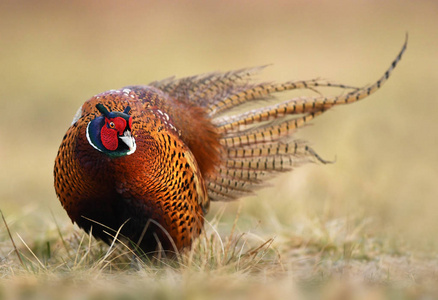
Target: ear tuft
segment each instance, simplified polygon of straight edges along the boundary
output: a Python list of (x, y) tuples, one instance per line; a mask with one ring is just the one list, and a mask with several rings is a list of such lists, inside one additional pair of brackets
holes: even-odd
[(97, 106), (96, 107), (104, 116), (108, 116), (109, 112), (108, 110), (103, 104), (99, 103), (95, 105)]

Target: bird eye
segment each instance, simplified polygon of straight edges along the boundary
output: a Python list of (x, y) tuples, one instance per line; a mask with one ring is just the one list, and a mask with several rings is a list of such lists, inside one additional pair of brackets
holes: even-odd
[(109, 125), (109, 127), (114, 129), (115, 127), (115, 126), (114, 122), (110, 122)]

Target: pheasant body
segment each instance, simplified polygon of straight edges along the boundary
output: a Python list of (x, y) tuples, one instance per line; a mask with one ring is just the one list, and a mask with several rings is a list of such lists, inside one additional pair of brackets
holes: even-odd
[[(99, 94), (87, 101), (81, 108), (81, 117), (71, 126), (63, 140), (55, 164), (55, 186), (60, 199), (71, 218), (81, 227), (88, 231), (93, 227), (93, 235), (107, 241), (111, 241), (111, 229), (116, 230), (126, 222), (120, 232), (136, 243), (141, 239), (140, 246), (147, 251), (154, 250), (159, 239), (164, 249), (173, 249), (172, 242), (179, 248), (190, 245), (193, 237), (199, 234), (203, 224), (202, 211), (208, 208), (207, 194), (203, 178), (193, 154), (183, 140), (167, 111), (166, 106), (174, 104), (160, 91), (151, 87), (137, 87)], [(94, 150), (86, 138), (86, 126), (101, 113), (95, 108), (97, 103), (103, 103), (109, 111), (123, 111), (127, 106), (131, 107), (132, 126), (131, 130), (138, 150), (130, 155), (113, 158), (102, 152)], [(148, 224), (149, 229), (141, 236), (149, 218), (154, 221)], [(209, 171), (206, 165), (203, 172)], [(163, 229), (157, 229), (158, 223)], [(172, 239), (167, 238), (167, 233)]]
[(258, 104), (275, 93), (299, 88), (314, 89), (321, 86), (351, 89), (347, 86), (320, 80), (297, 81), (280, 84), (265, 83), (253, 84), (249, 79), (258, 69), (247, 69), (225, 73), (216, 73), (179, 79), (169, 79), (152, 83), (148, 86), (132, 86), (96, 95), (82, 105), (63, 139), (56, 158), (54, 172), (56, 193), (71, 219), (86, 231), (107, 242), (111, 242), (117, 231), (147, 253), (160, 249), (175, 251), (188, 247), (201, 232), (207, 211), (211, 200), (232, 200), (247, 194), (262, 186), (265, 180), (282, 171), (286, 171), (306, 161), (319, 161), (325, 163), (305, 142), (293, 139), (293, 133), (312, 119), (336, 105), (358, 101), (379, 89), (388, 78), (406, 49), (406, 41), (401, 51), (384, 75), (375, 84), (359, 89), (354, 88), (344, 95), (328, 97), (321, 96), (297, 98), (232, 115), (233, 109), (243, 104), (251, 103)]

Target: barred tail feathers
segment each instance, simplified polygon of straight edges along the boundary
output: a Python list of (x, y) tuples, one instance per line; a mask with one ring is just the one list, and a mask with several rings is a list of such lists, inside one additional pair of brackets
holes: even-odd
[[(309, 113), (328, 109), (336, 105), (356, 102), (365, 98), (372, 94), (382, 87), (388, 79), (399, 62), (406, 49), (408, 40), (406, 35), (405, 42), (400, 52), (390, 66), (380, 78), (372, 85), (357, 89), (343, 95), (323, 97), (322, 96), (312, 97), (299, 97), (277, 104), (249, 111), (241, 114), (213, 119), (214, 123), (222, 133), (231, 132), (242, 129), (251, 124), (263, 122), (284, 117), (288, 115)], [(259, 90), (258, 95), (268, 95), (269, 93), (289, 90), (297, 88), (307, 88), (321, 86), (339, 87), (345, 89), (351, 89), (352, 87), (340, 84), (333, 84), (329, 82), (321, 83), (315, 80), (309, 81), (292, 82), (276, 85), (271, 85), (270, 88), (264, 88), (262, 94)], [(238, 98), (243, 94), (250, 98), (258, 90), (263, 87), (256, 88), (233, 96), (218, 103), (215, 107), (222, 105), (226, 108), (226, 103), (231, 103), (234, 98)], [(236, 104), (240, 101), (236, 99)]]
[[(280, 84), (259, 84), (215, 102), (207, 110), (221, 137), (223, 163), (217, 169), (216, 174), (207, 180), (208, 190), (211, 200), (231, 200), (246, 195), (263, 186), (267, 179), (280, 172), (289, 170), (305, 162), (314, 161), (324, 163), (329, 163), (323, 159), (310, 147), (305, 142), (292, 140), (293, 133), (313, 119), (336, 105), (356, 102), (376, 92), (386, 82), (401, 59), (407, 48), (407, 36), (402, 48), (386, 72), (373, 84), (360, 89), (340, 84), (334, 84), (326, 81), (314, 80), (291, 82)], [(270, 94), (300, 88), (313, 89), (320, 86), (335, 87), (353, 90), (346, 94), (334, 96), (299, 97), (280, 103), (252, 110), (244, 113), (228, 116), (218, 116), (223, 113), (248, 101), (267, 98)]]

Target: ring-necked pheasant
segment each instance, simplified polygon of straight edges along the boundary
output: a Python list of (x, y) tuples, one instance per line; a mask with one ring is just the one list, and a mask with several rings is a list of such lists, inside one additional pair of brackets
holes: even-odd
[[(211, 201), (236, 199), (263, 186), (264, 180), (303, 162), (315, 160), (325, 163), (305, 142), (293, 139), (293, 133), (312, 119), (336, 105), (350, 103), (363, 99), (378, 90), (387, 80), (401, 58), (407, 46), (407, 38), (401, 51), (381, 78), (373, 84), (359, 89), (322, 80), (293, 81), (282, 83), (252, 83), (250, 79), (252, 74), (262, 68), (246, 69), (225, 73), (214, 73), (180, 79), (170, 79), (154, 82), (147, 86), (131, 86), (98, 94), (87, 101), (80, 107), (63, 139), (55, 162), (54, 173), (56, 193), (72, 221), (102, 240), (110, 242), (117, 230), (146, 252), (156, 251), (158, 244), (166, 251), (177, 251), (190, 245), (200, 233)], [(336, 96), (300, 97), (266, 106), (266, 99), (271, 100), (272, 94), (295, 89), (315, 89), (322, 86), (350, 89), (350, 92)], [(265, 105), (239, 114), (232, 110), (243, 104)]]

